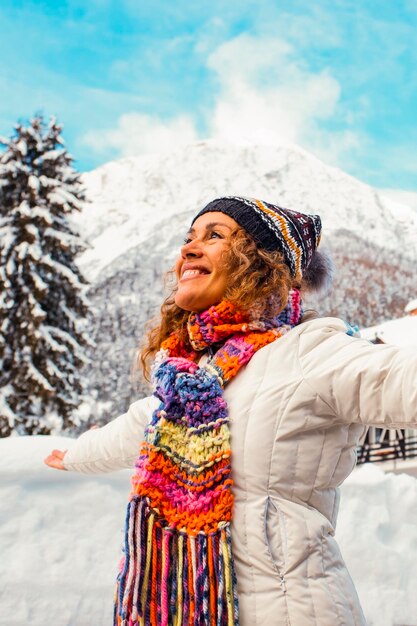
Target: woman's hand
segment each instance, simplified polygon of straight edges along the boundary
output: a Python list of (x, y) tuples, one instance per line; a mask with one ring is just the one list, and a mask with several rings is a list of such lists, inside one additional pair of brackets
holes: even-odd
[(62, 451), (54, 449), (51, 454), (44, 459), (44, 463), (50, 467), (60, 470), (65, 470), (64, 463), (63, 465), (63, 460), (67, 451), (67, 450)]

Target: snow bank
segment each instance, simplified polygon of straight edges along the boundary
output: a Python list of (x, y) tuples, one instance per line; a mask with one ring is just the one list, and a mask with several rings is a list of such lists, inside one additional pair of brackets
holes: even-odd
[(56, 626), (75, 626), (108, 625), (112, 623), (113, 586), (121, 548), (123, 523), (130, 476), (130, 471), (91, 477), (53, 470), (43, 465), (43, 459), (53, 448), (67, 449), (69, 440), (62, 437), (37, 437), (0, 439), (0, 546), (1, 562), (0, 587), (2, 591), (0, 626), (42, 626), (46, 623)]
[(356, 585), (369, 626), (417, 626), (417, 596), (416, 592), (417, 570), (417, 479), (405, 474), (385, 474), (374, 465), (368, 464), (354, 471), (342, 487), (342, 499), (336, 535), (349, 570)]
[[(87, 476), (55, 471), (44, 466), (42, 460), (54, 448), (66, 449), (70, 440), (61, 437), (37, 437), (0, 439), (0, 550), (2, 563), (0, 585), (2, 592), (0, 626), (43, 626), (45, 622), (59, 626), (89, 626), (93, 624), (110, 625), (112, 620), (112, 600), (114, 580), (120, 553), (126, 501), (129, 490), (130, 471), (100, 476)], [(366, 466), (355, 471), (342, 488), (342, 502), (337, 531), (337, 537), (356, 585), (370, 626), (417, 626), (417, 595), (414, 590), (417, 572), (417, 481), (410, 476), (385, 474), (374, 466)]]

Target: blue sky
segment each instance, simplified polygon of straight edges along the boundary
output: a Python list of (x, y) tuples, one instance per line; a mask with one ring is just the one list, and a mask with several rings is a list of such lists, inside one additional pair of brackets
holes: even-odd
[(47, 116), (54, 114), (64, 125), (64, 137), (79, 170), (88, 170), (114, 158), (170, 149), (179, 144), (210, 136), (229, 141), (281, 141), (297, 143), (334, 165), (375, 186), (417, 190), (417, 44), (417, 2), (413, 0), (315, 0), (295, 0), (290, 3), (256, 0), (223, 1), (147, 0), (2, 0), (0, 7), (0, 134), (9, 136), (15, 122), (41, 111)]

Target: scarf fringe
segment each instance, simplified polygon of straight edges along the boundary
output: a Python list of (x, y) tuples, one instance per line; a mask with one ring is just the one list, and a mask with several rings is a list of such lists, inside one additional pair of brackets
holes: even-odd
[(127, 512), (124, 557), (117, 582), (115, 597), (114, 626), (238, 626), (238, 603), (236, 591), (236, 580), (232, 556), (230, 524), (224, 524), (214, 533), (191, 536), (174, 528), (164, 526), (143, 497), (133, 497), (129, 503)]

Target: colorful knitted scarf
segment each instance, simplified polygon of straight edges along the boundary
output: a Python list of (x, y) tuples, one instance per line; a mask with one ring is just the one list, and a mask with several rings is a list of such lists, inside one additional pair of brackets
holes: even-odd
[[(166, 340), (156, 358), (153, 374), (156, 396), (161, 401), (146, 429), (132, 482), (133, 487), (127, 512), (124, 554), (117, 584), (114, 620), (116, 626), (235, 626), (239, 623), (236, 587), (230, 529), (233, 505), (230, 439), (227, 405), (223, 397), (223, 388), (252, 357), (256, 351), (279, 338), (299, 322), (302, 314), (299, 290), (292, 290), (286, 309), (277, 318), (252, 322), (226, 300), (202, 313), (190, 313), (188, 331), (191, 350), (175, 333)], [(220, 346), (203, 366), (196, 364), (202, 351)]]

